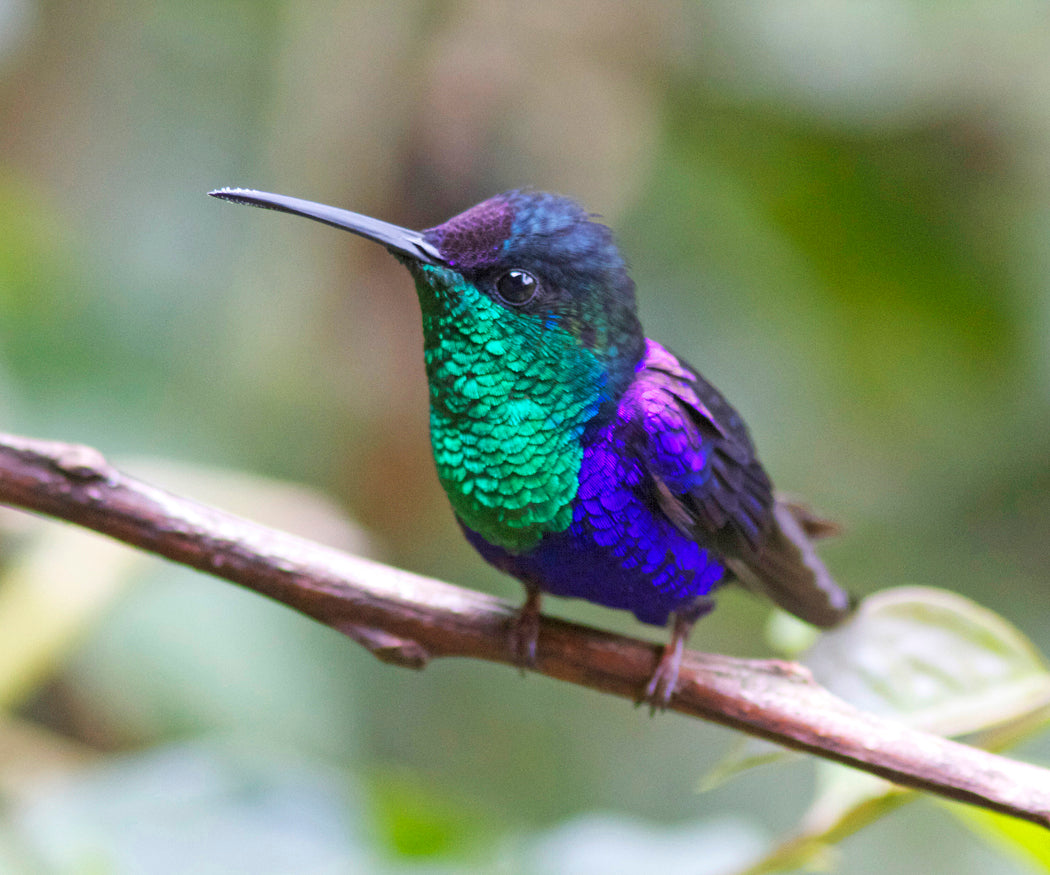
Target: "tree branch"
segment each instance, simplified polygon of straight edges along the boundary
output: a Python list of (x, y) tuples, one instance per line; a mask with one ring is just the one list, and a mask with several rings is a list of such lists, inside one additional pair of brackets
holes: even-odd
[[(281, 602), (355, 639), (383, 661), (420, 669), (433, 657), (460, 656), (512, 664), (505, 637), (515, 609), (495, 598), (342, 553), (164, 492), (120, 473), (92, 448), (0, 434), (0, 503), (60, 518), (243, 586)], [(669, 708), (854, 767), (902, 785), (992, 809), (1050, 827), (1050, 771), (908, 728), (889, 720), (858, 711), (817, 685), (803, 666), (775, 660), (745, 660), (690, 651), (683, 662), (679, 685)], [(636, 701), (656, 666), (661, 649), (651, 644), (545, 617), (541, 621), (536, 672)]]

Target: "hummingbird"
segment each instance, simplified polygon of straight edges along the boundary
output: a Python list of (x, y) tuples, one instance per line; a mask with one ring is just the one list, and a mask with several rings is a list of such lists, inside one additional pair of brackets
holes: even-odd
[(225, 187), (209, 194), (223, 200), (300, 215), (359, 235), (384, 246), (412, 274), (422, 312), (425, 369), (429, 385), (430, 437), (438, 476), (466, 538), (487, 562), (523, 582), (527, 598), (509, 627), (508, 647), (521, 667), (535, 665), (542, 595), (573, 597), (632, 613), (643, 623), (671, 627), (670, 638), (640, 699), (654, 708), (665, 708), (675, 692), (685, 643), (693, 624), (712, 609), (717, 588), (735, 579), (813, 626), (832, 627), (848, 616), (852, 603), (817, 556), (812, 542), (835, 528), (800, 505), (776, 497), (741, 415), (689, 363), (643, 333), (636, 311), (635, 287), (610, 229), (569, 198), (531, 190), (514, 190), (490, 198), (432, 228), (417, 232), (346, 210), (283, 195)]

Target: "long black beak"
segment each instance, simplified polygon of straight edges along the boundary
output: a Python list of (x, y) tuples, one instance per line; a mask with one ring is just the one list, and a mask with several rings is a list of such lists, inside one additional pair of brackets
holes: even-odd
[(237, 188), (224, 188), (208, 192), (211, 196), (232, 202), (281, 211), (315, 220), (354, 233), (381, 244), (391, 251), (411, 258), (419, 262), (435, 265), (446, 265), (439, 250), (425, 239), (420, 232), (410, 230), (353, 212), (288, 196)]

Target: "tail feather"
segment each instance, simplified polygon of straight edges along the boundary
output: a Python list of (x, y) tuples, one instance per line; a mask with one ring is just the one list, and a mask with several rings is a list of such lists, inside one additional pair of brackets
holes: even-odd
[(833, 626), (846, 619), (852, 608), (851, 597), (835, 583), (827, 569), (816, 553), (811, 539), (829, 534), (833, 525), (814, 516), (806, 507), (777, 498), (773, 508), (773, 524), (759, 550), (728, 560), (729, 568), (744, 586), (763, 594), (785, 610), (814, 625), (825, 628)]

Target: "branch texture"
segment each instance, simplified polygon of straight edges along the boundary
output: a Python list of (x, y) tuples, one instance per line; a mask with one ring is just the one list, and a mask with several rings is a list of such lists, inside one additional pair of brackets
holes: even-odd
[[(418, 669), (435, 657), (462, 656), (512, 665), (505, 636), (516, 609), (495, 598), (339, 552), (167, 493), (120, 473), (92, 448), (0, 434), (0, 503), (66, 520), (254, 590), (349, 635), (383, 661)], [(714, 722), (875, 774), (898, 784), (995, 810), (1050, 827), (1050, 771), (925, 733), (853, 708), (816, 684), (805, 667), (777, 660), (746, 660), (689, 651), (669, 709)], [(545, 617), (541, 619), (536, 672), (636, 701), (657, 664), (659, 646)]]

